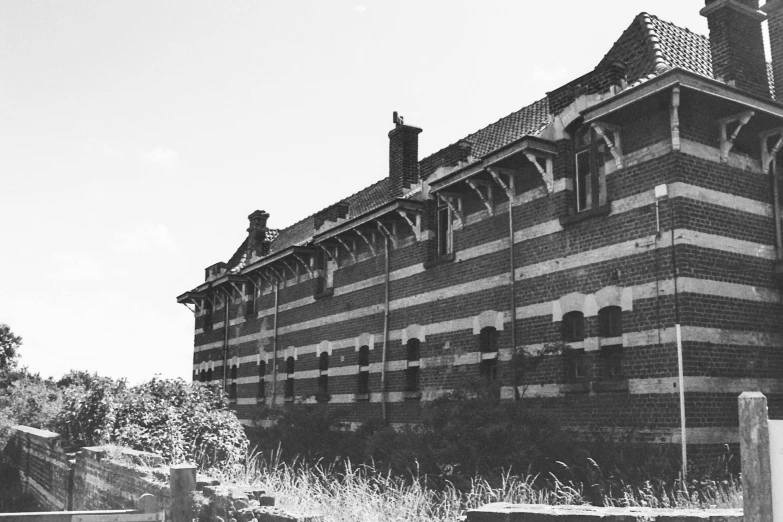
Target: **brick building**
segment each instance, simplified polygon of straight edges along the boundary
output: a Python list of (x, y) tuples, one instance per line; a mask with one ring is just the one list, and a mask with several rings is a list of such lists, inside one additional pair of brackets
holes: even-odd
[[(283, 229), (268, 229), (265, 211), (251, 213), (247, 238), (230, 259), (207, 268), (205, 282), (177, 298), (195, 311), (194, 380), (223, 382), (241, 419), (250, 424), (261, 404), (292, 408), (301, 400), (349, 409), (357, 422), (374, 417), (393, 423), (416, 422), (422, 404), (474, 378), (498, 382), (503, 399), (521, 400), (559, 412), (573, 427), (599, 426), (662, 443), (680, 442), (682, 402), (688, 445), (695, 451), (737, 441), (737, 393), (757, 388), (768, 394), (773, 415), (783, 415), (783, 327), (780, 195), (777, 160), (783, 141), (783, 105), (773, 99), (783, 80), (783, 0), (774, 0), (759, 10), (758, 0), (708, 0), (701, 13), (709, 19), (710, 39), (644, 13), (637, 16), (595, 69), (531, 104), (425, 158), (418, 158), (418, 130), (397, 118), (389, 136), (389, 173), (372, 185)], [(527, 369), (517, 354), (564, 341), (568, 348)], [(760, 26), (769, 18), (773, 66), (765, 60)]]

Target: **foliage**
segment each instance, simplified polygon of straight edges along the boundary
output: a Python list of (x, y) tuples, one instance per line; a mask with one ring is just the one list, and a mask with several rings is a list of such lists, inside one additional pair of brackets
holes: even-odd
[(122, 381), (72, 371), (69, 380), (72, 385), (65, 388), (64, 407), (57, 417), (54, 429), (73, 447), (114, 443), (140, 450), (157, 453), (172, 462), (197, 461), (204, 467), (209, 467), (220, 461), (237, 461), (244, 455), (248, 443), (242, 427), (229, 409), (226, 397), (218, 388), (197, 383), (187, 383), (181, 379), (161, 379), (156, 377), (146, 383), (130, 388)]
[(54, 423), (54, 431), (62, 436), (65, 444), (75, 448), (87, 446), (93, 446), (110, 442), (111, 434), (115, 419), (115, 411), (126, 397), (126, 386), (123, 380), (116, 381), (108, 377), (94, 377), (87, 387), (80, 385), (67, 386), (64, 392), (64, 403), (62, 409), (57, 416)]
[(13, 369), (17, 364), (18, 351), (22, 343), (22, 337), (14, 335), (9, 326), (5, 324), (0, 324), (0, 371), (3, 371), (7, 369)]
[(181, 379), (166, 379), (154, 378), (148, 382), (133, 388), (116, 410), (112, 441), (141, 450), (157, 453), (174, 462), (197, 458), (205, 468), (221, 461), (238, 461), (244, 456), (248, 442), (243, 429), (233, 412), (228, 409), (228, 400), (219, 388), (198, 383), (187, 383)]

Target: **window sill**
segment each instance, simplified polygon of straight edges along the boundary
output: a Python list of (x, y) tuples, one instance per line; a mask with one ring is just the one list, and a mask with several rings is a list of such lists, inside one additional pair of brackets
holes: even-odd
[(293, 402), (294, 398), (295, 397), (284, 397), (284, 402)]
[(370, 395), (369, 393), (357, 393), (355, 397), (356, 401), (369, 401)]
[(422, 395), (421, 391), (405, 391), (404, 394), (404, 399), (416, 400), (420, 400)]
[(424, 268), (427, 269), (442, 265), (448, 264), (454, 262), (455, 258), (455, 254), (453, 252), (448, 254), (443, 255), (427, 260), (424, 264)]
[(605, 203), (604, 205), (590, 209), (565, 216), (560, 216), (560, 224), (564, 227), (590, 219), (597, 217), (610, 215), (611, 207), (611, 203)]
[(603, 392), (628, 392), (628, 379), (611, 379), (613, 380), (599, 381), (593, 381), (592, 386), (593, 391), (598, 393)]
[(330, 297), (334, 295), (334, 288), (329, 288), (321, 292), (314, 294), (314, 299), (318, 300), (321, 299)]
[(590, 385), (589, 381), (583, 380), (585, 381), (574, 382), (563, 384), (561, 388), (562, 392), (568, 394), (577, 394), (588, 393), (590, 389)]

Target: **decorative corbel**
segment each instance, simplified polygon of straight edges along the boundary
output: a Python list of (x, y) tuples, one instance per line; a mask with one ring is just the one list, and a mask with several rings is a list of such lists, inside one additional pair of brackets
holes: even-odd
[(396, 248), (397, 246), (397, 241), (396, 236), (393, 232), (388, 229), (384, 223), (379, 220), (375, 220), (378, 228), (383, 235), (391, 242), (393, 247)]
[(618, 127), (601, 122), (596, 122), (592, 124), (592, 126), (596, 133), (605, 143), (609, 149), (615, 161), (616, 168), (620, 169), (623, 165), (622, 156), (622, 152), (619, 129)]
[(415, 220), (411, 220), (408, 216), (408, 211), (400, 209), (397, 210), (399, 214), (406, 222), (411, 228), (415, 236), (417, 241), (421, 241), (421, 217), (419, 212), (415, 212), (414, 219)]
[[(763, 173), (769, 173), (770, 165), (775, 159), (778, 152), (783, 144), (783, 126), (760, 133), (762, 158), (761, 158)], [(778, 135), (778, 139), (770, 149), (769, 145), (769, 139)]]
[[(513, 172), (507, 169), (503, 169), (495, 167), (488, 167), (487, 170), (495, 181), (501, 188), (508, 198), (510, 204), (512, 203), (515, 196), (515, 192)], [(504, 181), (501, 177), (504, 175), (508, 176), (508, 182)]]
[(355, 249), (355, 245), (354, 243), (353, 248), (348, 246), (347, 242), (338, 236), (333, 237), (339, 244), (343, 246), (350, 256), (353, 263), (356, 263), (357, 259)]
[[(532, 152), (525, 152), (525, 155), (530, 162), (534, 165), (543, 179), (547, 187), (547, 192), (552, 193), (554, 189), (553, 161), (551, 156), (539, 156)], [(540, 165), (539, 158), (544, 160), (544, 166)]]
[(354, 228), (353, 231), (367, 244), (372, 255), (375, 256), (376, 254), (376, 250), (374, 244), (374, 231), (373, 234), (373, 240), (371, 241), (369, 237), (363, 232), (358, 228)]
[(302, 257), (298, 254), (294, 254), (293, 256), (305, 269), (310, 277), (314, 276), (313, 275), (313, 270), (310, 264), (306, 263)]
[[(487, 209), (490, 216), (494, 216), (494, 209), (492, 193), (492, 184), (484, 181), (473, 179), (467, 179), (466, 181), (469, 186), (476, 192)], [(481, 191), (480, 187), (485, 187), (487, 191), (486, 195)]]
[[(242, 289), (235, 283), (233, 282), (229, 282), (230, 285), (236, 292), (240, 297), (243, 295)], [(231, 297), (233, 300), (233, 294), (232, 292)]]
[(462, 194), (453, 192), (441, 191), (436, 194), (449, 208), (454, 216), (455, 216), (461, 225), (464, 225), (462, 203)]
[[(755, 113), (749, 110), (718, 120), (720, 128), (720, 158), (722, 162), (728, 162), (729, 153), (733, 146), (734, 142), (742, 128), (748, 123)], [(728, 126), (735, 122), (737, 125), (733, 133), (729, 137), (728, 132)]]
[(680, 106), (680, 86), (675, 86), (672, 91), (672, 94), (670, 110), (670, 121), (672, 141), (672, 149), (675, 151), (679, 151), (681, 147), (680, 136), (679, 108)]

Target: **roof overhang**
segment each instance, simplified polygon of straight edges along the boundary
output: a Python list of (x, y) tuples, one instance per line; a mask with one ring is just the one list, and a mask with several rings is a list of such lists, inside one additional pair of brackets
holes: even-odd
[(396, 199), (389, 203), (369, 212), (342, 223), (322, 233), (318, 234), (313, 237), (314, 242), (318, 243), (365, 224), (373, 221), (387, 214), (398, 211), (422, 212), (423, 208), (423, 203), (405, 199)]
[(242, 273), (248, 273), (272, 264), (285, 258), (292, 255), (314, 255), (316, 252), (315, 248), (302, 246), (292, 246), (270, 255), (266, 256), (242, 269)]
[(430, 192), (437, 192), (474, 176), (482, 172), (487, 168), (519, 153), (532, 152), (553, 155), (557, 152), (556, 144), (548, 140), (533, 136), (524, 136), (484, 156), (477, 161), (455, 170), (430, 184)]
[(206, 297), (204, 293), (192, 291), (189, 291), (184, 293), (177, 297), (177, 302), (181, 304), (194, 303), (198, 300), (202, 300)]
[(778, 118), (783, 118), (783, 105), (771, 99), (751, 94), (710, 78), (679, 68), (674, 68), (637, 86), (625, 90), (613, 97), (590, 107), (581, 112), (586, 123), (598, 121), (612, 113), (646, 98), (676, 86), (684, 87), (718, 98), (741, 104), (753, 110), (765, 113)]

